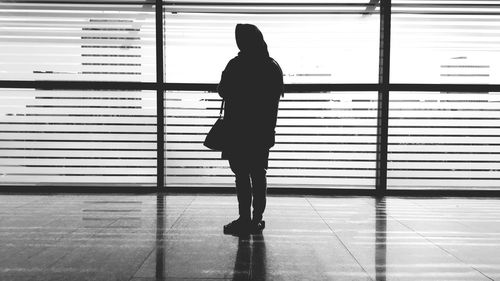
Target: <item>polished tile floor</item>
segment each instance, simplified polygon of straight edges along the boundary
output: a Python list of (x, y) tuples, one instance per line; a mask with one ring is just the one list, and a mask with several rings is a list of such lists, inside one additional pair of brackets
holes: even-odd
[(268, 209), (265, 217), (267, 226), (263, 234), (240, 238), (222, 234), (222, 225), (236, 217), (236, 200), (234, 196), (213, 195), (0, 195), (0, 280), (126, 280), (141, 281), (166, 280), (500, 280), (500, 199), (438, 198), (404, 198), (390, 197), (380, 200), (369, 197), (285, 197), (271, 196), (268, 201)]

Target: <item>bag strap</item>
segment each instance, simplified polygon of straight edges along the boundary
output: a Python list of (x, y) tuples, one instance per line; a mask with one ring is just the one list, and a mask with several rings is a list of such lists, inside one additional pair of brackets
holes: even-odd
[(219, 114), (219, 118), (222, 118), (222, 116), (224, 108), (224, 101), (225, 103), (224, 99), (222, 99), (221, 106)]

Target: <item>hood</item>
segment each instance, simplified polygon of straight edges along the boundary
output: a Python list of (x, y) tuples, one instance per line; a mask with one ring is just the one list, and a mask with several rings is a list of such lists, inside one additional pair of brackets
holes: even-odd
[(260, 30), (254, 25), (248, 24), (237, 24), (235, 31), (237, 45), (240, 50), (240, 54), (244, 55), (257, 56), (270, 57), (267, 49), (267, 45)]

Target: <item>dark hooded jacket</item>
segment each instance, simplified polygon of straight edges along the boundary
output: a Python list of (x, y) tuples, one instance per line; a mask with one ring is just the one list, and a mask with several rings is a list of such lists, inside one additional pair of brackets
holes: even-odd
[(262, 34), (256, 26), (248, 24), (237, 24), (236, 29), (236, 42), (240, 51), (236, 57), (230, 60), (222, 74), (218, 89), (219, 94), (225, 101), (224, 121), (228, 129), (227, 149), (223, 153), (223, 158), (229, 158), (233, 156), (248, 156), (255, 152), (271, 149), (275, 142), (275, 131), (279, 101), (283, 93), (283, 73), (277, 62), (270, 57)]

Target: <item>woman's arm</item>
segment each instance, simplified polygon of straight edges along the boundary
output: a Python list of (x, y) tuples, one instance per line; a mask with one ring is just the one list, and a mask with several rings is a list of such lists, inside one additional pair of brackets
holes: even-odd
[(233, 61), (236, 59), (232, 59), (227, 65), (223, 72), (222, 73), (220, 82), (218, 85), (217, 90), (219, 94), (223, 99), (227, 100), (231, 94), (234, 88), (235, 81), (234, 72), (234, 66), (235, 62)]

